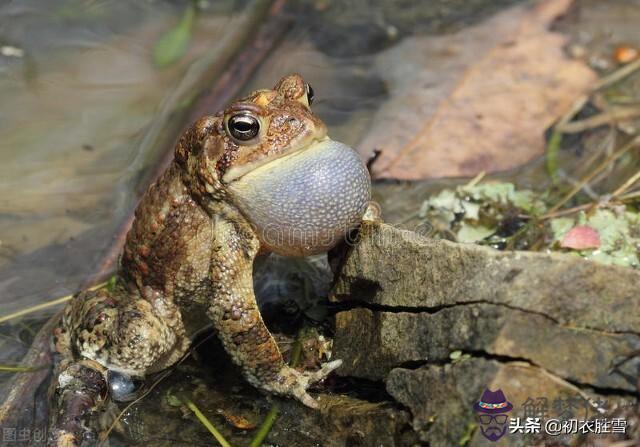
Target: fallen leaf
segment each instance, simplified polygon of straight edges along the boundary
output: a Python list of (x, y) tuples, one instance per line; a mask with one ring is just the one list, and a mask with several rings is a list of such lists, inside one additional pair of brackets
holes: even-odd
[(236, 428), (243, 430), (249, 430), (254, 429), (257, 425), (246, 418), (240, 415), (235, 414), (230, 411), (226, 410), (219, 409), (218, 412), (220, 414), (224, 417), (227, 422)]
[(621, 64), (625, 64), (633, 61), (640, 56), (640, 51), (636, 48), (629, 46), (625, 45), (621, 45), (615, 48), (613, 57), (616, 63)]
[(178, 61), (186, 52), (192, 37), (194, 23), (196, 14), (194, 5), (189, 5), (185, 11), (180, 21), (175, 27), (160, 38), (154, 47), (153, 54), (154, 63), (159, 68), (164, 68)]
[(363, 155), (375, 148), (382, 149), (382, 155), (373, 167), (375, 177), (414, 179), (453, 176), (471, 176), (481, 171), (493, 172), (512, 168), (525, 163), (544, 153), (544, 132), (561, 115), (568, 110), (575, 99), (588, 90), (597, 77), (582, 61), (568, 59), (563, 50), (566, 40), (563, 35), (549, 30), (549, 24), (569, 8), (572, 0), (543, 0), (536, 3), (511, 8), (478, 25), (444, 36), (414, 36), (381, 53), (376, 61), (377, 69), (387, 83), (391, 99), (379, 109), (371, 126), (372, 131), (357, 145)]
[(592, 227), (585, 225), (578, 225), (568, 231), (561, 240), (560, 245), (563, 248), (568, 248), (578, 250), (595, 249), (600, 247), (600, 237), (598, 232)]

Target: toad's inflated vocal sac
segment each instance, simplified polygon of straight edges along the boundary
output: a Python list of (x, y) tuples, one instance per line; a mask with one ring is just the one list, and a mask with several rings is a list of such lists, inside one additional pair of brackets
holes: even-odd
[(93, 416), (109, 398), (125, 400), (128, 380), (165, 369), (181, 358), (190, 346), (191, 337), (207, 323), (212, 323), (223, 346), (251, 384), (270, 393), (293, 396), (311, 408), (318, 404), (306, 391), (309, 385), (320, 380), (341, 364), (339, 360), (324, 364), (318, 372), (300, 372), (286, 365), (275, 341), (263, 322), (253, 293), (252, 266), (257, 254), (272, 252), (284, 255), (300, 256), (326, 251), (338, 243), (345, 233), (359, 224), (368, 208), (371, 182), (366, 168), (353, 149), (328, 137), (326, 127), (310, 110), (314, 90), (296, 74), (281, 79), (273, 90), (259, 90), (234, 103), (220, 113), (200, 119), (180, 137), (172, 164), (144, 195), (136, 211), (133, 225), (127, 237), (114, 289), (82, 292), (67, 305), (61, 323), (54, 333), (54, 347), (58, 354), (51, 409), (49, 440), (52, 445), (95, 444), (97, 434)]

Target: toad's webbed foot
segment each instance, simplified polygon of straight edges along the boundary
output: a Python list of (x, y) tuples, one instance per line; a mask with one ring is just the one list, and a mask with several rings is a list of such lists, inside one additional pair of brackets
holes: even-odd
[(379, 224), (384, 222), (382, 212), (380, 205), (376, 202), (370, 201), (368, 205), (362, 218), (362, 221), (367, 223), (374, 224)]
[(310, 396), (307, 392), (308, 387), (324, 379), (334, 370), (342, 365), (342, 360), (336, 360), (323, 364), (318, 371), (307, 371), (301, 372), (289, 366), (284, 366), (279, 373), (277, 379), (273, 382), (263, 386), (266, 390), (279, 394), (293, 396), (306, 406), (315, 409), (319, 407), (317, 400)]

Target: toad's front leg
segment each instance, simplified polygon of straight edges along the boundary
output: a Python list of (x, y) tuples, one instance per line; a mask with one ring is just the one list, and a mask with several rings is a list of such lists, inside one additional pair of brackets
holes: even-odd
[(260, 243), (247, 224), (220, 219), (216, 222), (215, 239), (211, 267), (211, 277), (213, 285), (213, 296), (209, 312), (222, 343), (234, 362), (241, 367), (246, 378), (252, 385), (272, 393), (293, 396), (309, 407), (318, 408), (318, 403), (306, 391), (311, 384), (321, 380), (342, 363), (338, 360), (323, 364), (320, 370), (313, 372), (300, 372), (286, 365), (275, 341), (263, 322), (254, 296), (252, 275), (253, 261), (259, 249)]

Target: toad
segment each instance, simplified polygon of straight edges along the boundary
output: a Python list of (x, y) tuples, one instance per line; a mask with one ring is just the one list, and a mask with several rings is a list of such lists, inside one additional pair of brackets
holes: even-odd
[(370, 201), (370, 179), (366, 168), (354, 150), (329, 138), (325, 124), (312, 113), (313, 90), (298, 74), (282, 78), (273, 89), (257, 90), (215, 115), (203, 117), (184, 132), (176, 146), (174, 160), (141, 199), (125, 243), (114, 288), (81, 292), (67, 306), (52, 339), (57, 356), (50, 421), (50, 445), (76, 445), (95, 442), (97, 433), (91, 418), (109, 399), (124, 400), (128, 393), (126, 383), (174, 365), (189, 349), (192, 338), (205, 324), (212, 324), (226, 351), (249, 383), (265, 392), (293, 397), (315, 409), (319, 403), (307, 393), (308, 386), (324, 378), (342, 363), (338, 359), (324, 364), (318, 371), (299, 371), (288, 366), (260, 314), (253, 291), (252, 266), (257, 255), (270, 252), (292, 256), (304, 256), (329, 250), (363, 219)]

